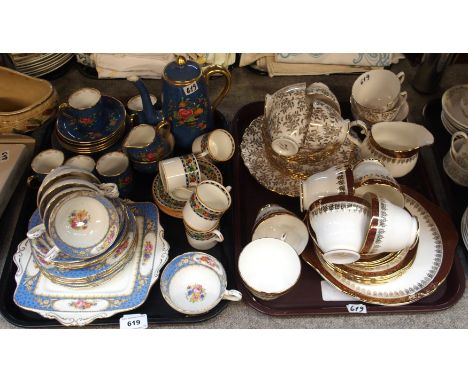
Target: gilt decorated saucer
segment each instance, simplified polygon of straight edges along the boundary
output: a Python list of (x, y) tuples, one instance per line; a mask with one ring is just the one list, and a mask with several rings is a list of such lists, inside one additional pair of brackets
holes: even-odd
[(102, 96), (102, 101), (104, 109), (104, 128), (99, 128), (90, 123), (85, 120), (79, 120), (67, 113), (67, 107), (62, 108), (59, 112), (57, 118), (57, 135), (68, 143), (82, 144), (91, 143), (99, 143), (116, 135), (125, 124), (126, 116), (125, 106), (118, 99), (108, 96)]
[(130, 260), (122, 270), (100, 285), (83, 288), (72, 288), (56, 284), (42, 274), (32, 254), (32, 250), (29, 240), (25, 240), (20, 243), (17, 251), (13, 258), (18, 268), (15, 278), (17, 285), (14, 295), (14, 301), (20, 308), (35, 312), (46, 318), (55, 319), (65, 326), (81, 326), (89, 324), (96, 319), (109, 317), (118, 313), (135, 309), (144, 303), (152, 287), (159, 277), (159, 272), (168, 259), (169, 245), (164, 239), (164, 231), (159, 222), (159, 213), (157, 207), (152, 203), (129, 203), (128, 207), (135, 216), (137, 227), (137, 243)]
[[(159, 174), (157, 174), (153, 182), (152, 189), (153, 199), (162, 212), (173, 217), (182, 219), (182, 214), (186, 201), (177, 200), (173, 198), (165, 191)], [(213, 163), (203, 160), (198, 160), (201, 172), (201, 181), (210, 180), (215, 181), (221, 184), (223, 183), (223, 178), (221, 173), (217, 167)]]
[[(253, 120), (245, 130), (242, 139), (241, 146), (241, 155), (244, 163), (250, 173), (262, 186), (271, 191), (284, 195), (295, 197), (299, 196), (299, 180), (290, 176), (290, 174), (281, 171), (270, 162), (266, 151), (262, 133), (263, 116), (259, 116)], [(359, 148), (347, 138), (344, 142), (334, 153), (319, 161), (310, 161), (304, 166), (303, 171), (311, 175), (327, 169), (335, 165), (353, 163), (359, 158)]]

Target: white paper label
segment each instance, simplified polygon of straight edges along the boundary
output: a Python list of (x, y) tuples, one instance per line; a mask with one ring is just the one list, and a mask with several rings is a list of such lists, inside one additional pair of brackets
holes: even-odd
[(0, 162), (8, 161), (10, 155), (8, 150), (4, 151), (3, 150), (0, 154)]
[(362, 304), (347, 304), (346, 306), (349, 313), (365, 314), (367, 311), (366, 305)]
[(134, 314), (132, 315), (125, 315), (121, 318), (120, 319), (120, 329), (144, 329), (148, 328), (147, 314)]
[(197, 81), (183, 88), (185, 94), (188, 95), (189, 95), (196, 92), (198, 89)]

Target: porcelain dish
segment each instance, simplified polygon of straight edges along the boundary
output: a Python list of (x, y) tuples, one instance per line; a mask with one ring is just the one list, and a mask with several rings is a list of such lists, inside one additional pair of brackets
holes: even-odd
[(51, 281), (41, 273), (32, 255), (31, 246), (28, 240), (21, 242), (14, 257), (14, 261), (18, 268), (15, 278), (17, 283), (17, 287), (14, 294), (14, 302), (21, 308), (35, 312), (46, 318), (55, 319), (65, 326), (81, 326), (89, 324), (96, 319), (109, 317), (118, 313), (134, 309), (144, 303), (152, 286), (158, 279), (160, 270), (168, 259), (169, 244), (164, 240), (164, 231), (159, 222), (159, 213), (155, 205), (151, 203), (129, 203), (128, 207), (136, 218), (138, 233), (138, 241), (130, 262), (120, 271), (110, 279), (100, 285), (87, 288), (72, 288), (59, 285)]

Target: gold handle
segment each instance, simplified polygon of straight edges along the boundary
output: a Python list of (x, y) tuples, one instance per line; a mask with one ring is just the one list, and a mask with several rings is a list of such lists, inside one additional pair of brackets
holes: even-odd
[(170, 131), (171, 126), (169, 122), (167, 120), (163, 119), (162, 121), (158, 123), (155, 127), (156, 134), (160, 134), (159, 133), (161, 130), (163, 136), (167, 136)]
[(67, 102), (63, 102), (65, 103), (61, 103), (58, 108), (59, 110), (60, 111), (65, 108), (69, 106)]
[(225, 77), (225, 84), (223, 89), (216, 99), (212, 102), (212, 110), (214, 110), (227, 94), (229, 92), (231, 85), (231, 75), (229, 71), (225, 67), (218, 65), (211, 65), (204, 70), (203, 74), (205, 78), (207, 85), (210, 78), (213, 75), (219, 74)]

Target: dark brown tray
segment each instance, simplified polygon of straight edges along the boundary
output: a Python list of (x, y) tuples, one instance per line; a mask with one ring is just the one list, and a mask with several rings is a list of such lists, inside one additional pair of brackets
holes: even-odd
[[(291, 291), (275, 300), (269, 301), (257, 300), (243, 285), (235, 265), (235, 270), (238, 286), (242, 292), (244, 301), (258, 311), (271, 315), (283, 316), (327, 314), (343, 314), (348, 312), (345, 301), (322, 301), (321, 284), (322, 279), (318, 273), (303, 261), (302, 272), (298, 282)], [(239, 149), (234, 156), (234, 217), (235, 231), (234, 242), (235, 246), (234, 255), (235, 264), (242, 249), (251, 239), (251, 231), (258, 209), (268, 203), (278, 203), (299, 215), (299, 199), (280, 195), (268, 190), (259, 184), (244, 165)], [(459, 258), (455, 256), (454, 262), (447, 278), (433, 294), (414, 303), (407, 305), (391, 307), (367, 304), (367, 313), (399, 313), (436, 311), (445, 309), (455, 304), (461, 297), (465, 288), (465, 278)], [(238, 148), (242, 140), (243, 132), (252, 120), (263, 113), (264, 102), (256, 102), (247, 105), (238, 111), (232, 123), (232, 130)], [(435, 196), (421, 160), (414, 171), (408, 175), (399, 179), (400, 183), (407, 186), (423, 195), (432, 201), (436, 200)], [(448, 243), (444, 243), (446, 251), (455, 251), (457, 240), (457, 235), (448, 215), (434, 204), (427, 202), (445, 224), (450, 238)], [(350, 115), (349, 105), (342, 103), (343, 116)], [(312, 250), (310, 244), (306, 251)]]

